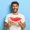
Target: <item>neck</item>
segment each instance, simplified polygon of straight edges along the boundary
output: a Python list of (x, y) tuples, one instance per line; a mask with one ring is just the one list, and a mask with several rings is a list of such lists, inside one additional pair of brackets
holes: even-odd
[(18, 12), (12, 14), (17, 15), (18, 15)]

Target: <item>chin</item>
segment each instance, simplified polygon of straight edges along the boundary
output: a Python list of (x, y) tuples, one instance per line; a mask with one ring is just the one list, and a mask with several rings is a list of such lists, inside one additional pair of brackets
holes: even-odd
[(14, 13), (16, 13), (15, 11)]
[(15, 14), (17, 11), (14, 11)]

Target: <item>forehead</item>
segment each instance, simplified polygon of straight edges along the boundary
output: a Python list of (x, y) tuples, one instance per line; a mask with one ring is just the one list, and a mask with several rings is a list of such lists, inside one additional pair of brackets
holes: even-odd
[(17, 4), (13, 4), (12, 6), (19, 6)]

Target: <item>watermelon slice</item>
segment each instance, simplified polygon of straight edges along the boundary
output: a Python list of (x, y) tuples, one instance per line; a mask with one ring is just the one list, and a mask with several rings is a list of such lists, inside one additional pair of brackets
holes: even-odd
[(14, 22), (18, 22), (23, 18), (15, 17), (17, 18), (10, 17), (11, 21)]

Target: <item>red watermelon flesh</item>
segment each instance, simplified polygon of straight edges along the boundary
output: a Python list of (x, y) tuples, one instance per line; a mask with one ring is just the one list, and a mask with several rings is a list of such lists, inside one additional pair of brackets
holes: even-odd
[(21, 20), (21, 18), (17, 17), (16, 18), (10, 17), (11, 21), (17, 22)]

